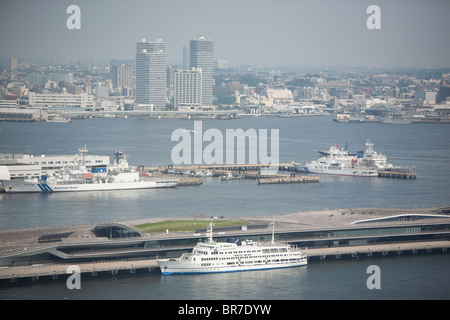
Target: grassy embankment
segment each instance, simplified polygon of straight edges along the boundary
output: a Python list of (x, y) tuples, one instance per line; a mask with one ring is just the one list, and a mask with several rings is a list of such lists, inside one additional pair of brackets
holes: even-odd
[[(170, 220), (168, 221), (163, 221), (159, 222), (142, 224), (133, 226), (133, 227), (141, 232), (146, 233), (157, 233), (166, 232), (167, 228), (170, 232), (183, 231), (194, 231), (199, 228), (205, 228), (209, 226), (211, 221), (201, 220)], [(213, 220), (213, 228), (230, 226), (243, 225), (247, 225), (247, 222), (240, 220)]]

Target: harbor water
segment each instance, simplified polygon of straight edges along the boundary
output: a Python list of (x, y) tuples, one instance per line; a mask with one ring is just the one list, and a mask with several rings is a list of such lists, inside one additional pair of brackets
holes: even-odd
[[(255, 180), (236, 180), (223, 182), (215, 178), (205, 178), (203, 185), (153, 190), (41, 194), (0, 194), (0, 229), (74, 225), (92, 225), (96, 223), (161, 217), (206, 216), (244, 217), (261, 215), (272, 216), (299, 211), (350, 208), (418, 208), (450, 206), (450, 126), (443, 124), (425, 124), (335, 123), (328, 116), (287, 118), (267, 117), (226, 120), (202, 120), (203, 131), (212, 128), (218, 129), (225, 135), (226, 129), (279, 129), (279, 159), (281, 163), (304, 162), (318, 159), (320, 150), (326, 150), (332, 145), (347, 146), (352, 153), (362, 150), (367, 139), (374, 143), (374, 149), (386, 155), (393, 165), (414, 167), (417, 180), (328, 176), (320, 176), (320, 182), (312, 184), (292, 184), (258, 185)], [(369, 258), (353, 260), (314, 262), (305, 267), (272, 271), (192, 276), (162, 276), (158, 274), (142, 274), (82, 279), (82, 290), (68, 290), (64, 281), (44, 282), (0, 286), (0, 298), (9, 299), (265, 299), (450, 299), (450, 277), (446, 271), (450, 261), (448, 254), (423, 255)], [(67, 123), (34, 123), (0, 122), (0, 153), (23, 153), (30, 149), (34, 155), (74, 154), (85, 144), (91, 154), (112, 156), (116, 149), (122, 149), (131, 165), (160, 166), (171, 164), (171, 151), (178, 141), (171, 141), (172, 132), (177, 129), (193, 130), (194, 120), (181, 120), (132, 118), (126, 119), (104, 119), (76, 120)], [(367, 276), (366, 269), (371, 264), (379, 265), (381, 272), (382, 287), (378, 290), (369, 290), (366, 285)]]

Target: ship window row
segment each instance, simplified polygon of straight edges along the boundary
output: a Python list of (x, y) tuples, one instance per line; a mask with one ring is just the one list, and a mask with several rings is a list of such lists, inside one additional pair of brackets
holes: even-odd
[[(63, 163), (66, 164), (70, 163), (73, 164), (77, 162), (75, 161), (47, 161), (43, 161), (41, 162), (33, 162), (32, 164), (38, 165), (41, 164), (59, 164)], [(100, 160), (96, 160), (95, 163), (102, 163), (104, 162)], [(86, 163), (92, 163), (92, 161), (90, 160), (86, 160)]]
[(251, 253), (258, 253), (263, 252), (260, 250), (249, 250), (245, 251), (226, 251), (216, 252), (212, 252), (212, 254), (234, 254)]
[[(241, 259), (251, 258), (255, 259), (256, 258), (271, 258), (283, 256), (283, 257), (287, 255), (284, 254), (282, 255), (278, 254), (274, 254), (272, 255), (265, 255), (246, 257), (247, 256), (239, 257), (230, 257), (220, 258), (216, 257), (206, 258), (201, 258), (201, 261), (209, 261), (226, 260), (234, 258), (236, 259), (243, 258)], [(288, 256), (296, 256), (295, 252), (294, 253), (288, 254)]]
[[(247, 265), (256, 264), (279, 263), (300, 262), (304, 259), (300, 257), (296, 258), (282, 259), (262, 260), (256, 260), (237, 262), (227, 262), (226, 265), (231, 266), (245, 264)], [(201, 266), (205, 267), (212, 266), (212, 263), (202, 263)], [(217, 264), (217, 263), (213, 265), (224, 265), (223, 263), (221, 264)]]

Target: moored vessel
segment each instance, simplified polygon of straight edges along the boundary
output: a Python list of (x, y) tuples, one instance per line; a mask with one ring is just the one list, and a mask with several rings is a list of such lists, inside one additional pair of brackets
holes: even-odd
[(275, 244), (274, 237), (272, 233), (272, 240), (270, 244), (264, 244), (248, 240), (244, 241), (234, 238), (228, 238), (226, 242), (215, 242), (212, 237), (212, 223), (209, 229), (209, 239), (205, 242), (199, 242), (191, 253), (184, 253), (181, 257), (174, 259), (161, 259), (157, 260), (159, 266), (163, 275), (174, 274), (194, 274), (247, 271), (262, 270), (303, 266), (307, 264), (307, 256), (297, 248), (288, 244)]
[(51, 192), (99, 191), (161, 188), (176, 187), (179, 182), (175, 179), (164, 179), (152, 178), (142, 179), (138, 172), (129, 167), (125, 157), (121, 151), (116, 151), (113, 166), (94, 166), (89, 171), (86, 167), (85, 155), (87, 151), (86, 147), (79, 149), (79, 157), (77, 167), (63, 169), (48, 177), (43, 175), (39, 178), (1, 180), (5, 192), (10, 193)]
[(49, 118), (46, 122), (64, 123), (67, 123), (71, 121), (71, 119), (70, 118), (66, 118), (60, 114), (58, 114), (53, 117), (54, 118)]
[(322, 156), (317, 160), (302, 164), (297, 162), (292, 162), (296, 170), (301, 172), (336, 175), (352, 176), (363, 177), (374, 177), (379, 176), (375, 168), (362, 166), (360, 160), (363, 156), (363, 153), (353, 154), (349, 154), (347, 148), (338, 148), (337, 145), (331, 147), (327, 152), (321, 151)]
[(395, 167), (387, 162), (387, 158), (384, 154), (376, 152), (373, 148), (373, 143), (367, 140), (365, 144), (365, 150), (351, 155), (345, 147), (340, 149), (336, 146), (332, 146), (328, 151), (319, 151), (322, 157), (317, 160), (306, 163), (293, 162), (295, 169), (300, 172), (326, 174), (351, 176), (368, 177), (378, 177), (378, 171), (387, 170), (391, 170)]

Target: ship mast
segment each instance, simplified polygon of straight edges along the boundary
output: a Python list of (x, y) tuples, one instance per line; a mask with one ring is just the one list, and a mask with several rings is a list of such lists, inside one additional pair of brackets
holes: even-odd
[(208, 230), (208, 234), (209, 242), (212, 243), (213, 243), (213, 225), (212, 220), (211, 220)]
[(274, 238), (275, 222), (275, 218), (272, 223), (272, 235), (271, 244), (273, 245), (275, 241)]
[(79, 169), (84, 169), (86, 164), (86, 161), (85, 156), (88, 151), (88, 150), (85, 144), (84, 147), (78, 149), (78, 153), (81, 158), (78, 162)]

